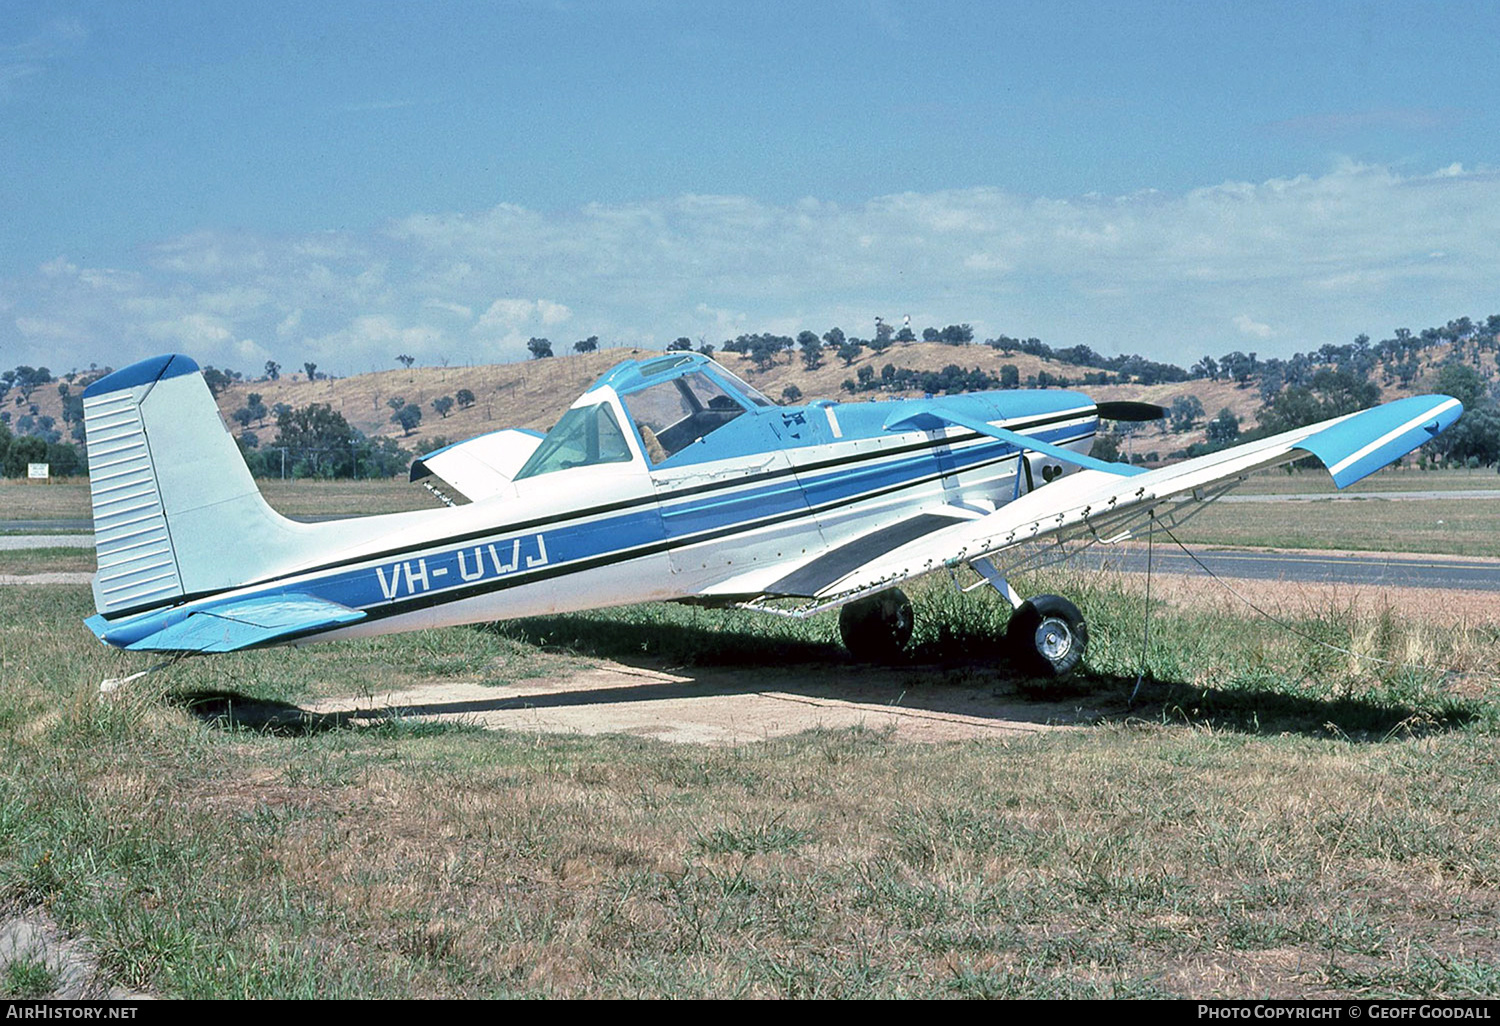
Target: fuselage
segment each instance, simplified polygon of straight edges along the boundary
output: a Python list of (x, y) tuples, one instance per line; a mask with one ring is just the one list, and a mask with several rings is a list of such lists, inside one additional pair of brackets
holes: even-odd
[[(357, 622), (293, 635), (276, 643), (340, 638), (571, 611), (652, 600), (703, 599), (726, 601), (802, 593), (807, 567), (860, 551), (860, 540), (923, 529), (916, 525), (982, 515), (1072, 468), (973, 431), (951, 426), (895, 431), (885, 428), (904, 401), (770, 406), (731, 375), (716, 381), (739, 405), (705, 404), (672, 426), (645, 413), (653, 378), (609, 375), (575, 403), (569, 415), (590, 425), (577, 439), (544, 440), (531, 464), (495, 495), (463, 506), (345, 521), (356, 542), (333, 544), (293, 565), (273, 566), (238, 588), (185, 598), (174, 606), (111, 618), (101, 638), (124, 647), (192, 614), (230, 603), (280, 595), (310, 596), (364, 613)], [(1096, 407), (1088, 397), (1065, 390), (980, 392), (935, 399), (1009, 430), (1087, 454), (1097, 429)], [(689, 438), (693, 414), (703, 435)], [(327, 524), (319, 526), (331, 541), (340, 537)], [(717, 373), (712, 363), (687, 369)]]

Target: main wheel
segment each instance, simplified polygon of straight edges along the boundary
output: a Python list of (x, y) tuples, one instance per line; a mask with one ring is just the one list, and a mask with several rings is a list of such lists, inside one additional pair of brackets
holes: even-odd
[(870, 662), (890, 662), (896, 660), (905, 649), (913, 633), (914, 618), (912, 605), (906, 595), (898, 589), (891, 589), (848, 604), (841, 609), (839, 624), (841, 637), (848, 650), (859, 660)]
[(1056, 595), (1041, 595), (1028, 600), (1018, 607), (1007, 625), (1006, 638), (1013, 660), (1019, 669), (1037, 677), (1058, 678), (1067, 676), (1078, 666), (1086, 649), (1088, 638), (1086, 623), (1077, 607), (1067, 600)]

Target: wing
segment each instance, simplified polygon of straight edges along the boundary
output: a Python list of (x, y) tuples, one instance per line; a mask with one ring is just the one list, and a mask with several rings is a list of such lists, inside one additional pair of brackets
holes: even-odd
[(1027, 541), (1051, 538), (1114, 542), (1130, 537), (1135, 526), (1155, 514), (1178, 522), (1244, 479), (1250, 472), (1311, 456), (1325, 464), (1339, 488), (1355, 482), (1439, 434), (1459, 418), (1463, 405), (1447, 396), (1418, 396), (1400, 400), (1151, 471), (1108, 464), (983, 423), (947, 415), (935, 401), (919, 414), (975, 430), (1085, 468), (1026, 494), (987, 515), (941, 526), (895, 545), (872, 545), (856, 567), (850, 558), (858, 549), (848, 550), (836, 576), (825, 575), (808, 592), (817, 601), (800, 612), (827, 608), (937, 569), (980, 560)]

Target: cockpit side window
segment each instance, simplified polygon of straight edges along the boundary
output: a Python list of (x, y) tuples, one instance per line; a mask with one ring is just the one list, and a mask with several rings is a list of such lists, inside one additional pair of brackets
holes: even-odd
[(624, 397), (624, 401), (641, 435), (648, 459), (653, 463), (660, 463), (733, 420), (745, 412), (745, 407), (704, 373), (690, 373), (643, 388)]
[(633, 457), (610, 404), (602, 403), (594, 406), (574, 408), (568, 411), (545, 437), (531, 457), (515, 476), (516, 480), (580, 466), (630, 461)]

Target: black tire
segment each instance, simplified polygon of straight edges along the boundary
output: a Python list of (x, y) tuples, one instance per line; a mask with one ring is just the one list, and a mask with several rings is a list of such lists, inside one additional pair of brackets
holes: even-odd
[(1068, 676), (1081, 663), (1088, 641), (1087, 626), (1078, 608), (1067, 600), (1056, 595), (1041, 595), (1024, 602), (1013, 614), (1007, 626), (1006, 638), (1012, 659), (1017, 668), (1032, 676), (1057, 679)]
[(839, 624), (841, 638), (852, 655), (862, 661), (878, 663), (893, 662), (900, 658), (912, 636), (914, 623), (913, 607), (905, 594), (898, 589), (891, 589), (848, 604), (841, 609)]

